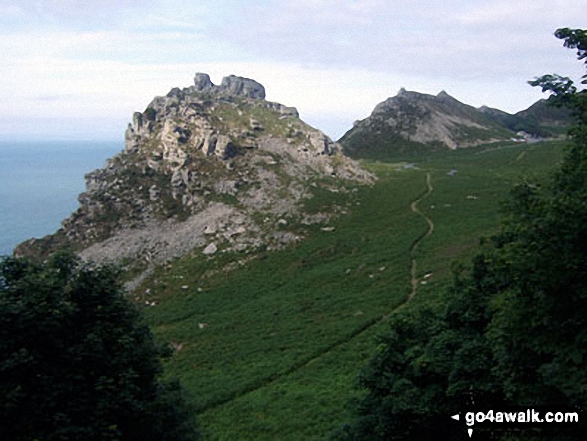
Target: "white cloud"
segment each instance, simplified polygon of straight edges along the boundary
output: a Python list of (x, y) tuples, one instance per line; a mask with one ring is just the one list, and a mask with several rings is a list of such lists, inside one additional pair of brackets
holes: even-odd
[(510, 1), (492, 1), (481, 4), (474, 4), (469, 8), (455, 16), (456, 20), (464, 24), (470, 25), (491, 24), (503, 24), (505, 21), (510, 23), (515, 22), (524, 25), (524, 17), (533, 16), (542, 9), (540, 2), (519, 0), (514, 2)]
[(558, 27), (577, 22), (577, 11), (587, 9), (587, 0), (579, 0), (573, 9), (559, 0), (521, 0), (515, 3), (509, 0), (477, 1), (448, 0), (439, 3), (420, 0), (402, 1), (363, 1), (305, 0), (300, 2), (267, 2), (264, 7), (243, 6), (241, 13), (236, 13), (226, 26), (225, 38), (238, 47), (245, 48), (256, 56), (272, 60), (287, 61), (323, 66), (352, 67), (408, 75), (418, 75), (428, 70), (437, 77), (469, 79), (475, 77), (498, 79), (502, 76), (519, 76), (525, 73), (519, 68), (533, 63), (539, 69), (543, 59), (553, 58), (560, 61), (558, 45), (553, 41), (552, 32)]
[[(455, 20), (464, 24), (477, 26), (481, 25), (514, 26), (525, 28), (558, 23), (558, 26), (581, 26), (581, 22), (577, 20), (577, 14), (585, 10), (587, 6), (587, 0), (576, 0), (572, 6), (565, 0), (519, 0), (515, 1), (505, 0), (486, 0), (482, 2), (473, 2), (460, 9), (455, 16)], [(582, 21), (582, 16), (578, 19)]]
[[(267, 91), (267, 99), (297, 107), (304, 119), (322, 129), (336, 139), (352, 126), (353, 121), (368, 116), (376, 104), (393, 95), (402, 87), (436, 95), (443, 88), (463, 101), (477, 106), (485, 104), (511, 111), (523, 108), (514, 104), (522, 102), (528, 105), (539, 97), (530, 90), (512, 85), (499, 94), (488, 85), (475, 82), (455, 82), (451, 84), (423, 76), (407, 77), (358, 69), (331, 69), (310, 67), (292, 63), (244, 62), (211, 62), (193, 63), (137, 64), (115, 61), (75, 60), (44, 58), (37, 58), (16, 63), (2, 74), (7, 80), (0, 94), (0, 119), (6, 120), (15, 115), (32, 121), (50, 116), (62, 118), (59, 130), (69, 125), (71, 132), (80, 132), (80, 120), (85, 121), (83, 125), (88, 130), (98, 130), (86, 122), (94, 118), (102, 124), (108, 119), (111, 139), (121, 136), (134, 111), (142, 111), (155, 96), (165, 94), (173, 87), (187, 87), (192, 84), (193, 74), (197, 71), (208, 72), (215, 83), (219, 84), (223, 76), (232, 74), (253, 78), (262, 83)], [(29, 84), (24, 90), (19, 87), (23, 84)], [(509, 88), (521, 91), (512, 93)]]
[(25, 16), (26, 12), (22, 7), (17, 4), (7, 3), (9, 4), (0, 4), (0, 15), (5, 19), (10, 19), (21, 18)]
[(141, 0), (86, 0), (82, 1), (76, 0), (4, 0), (9, 7), (20, 9), (39, 16), (52, 17), (68, 20), (83, 20), (94, 19), (97, 17), (113, 17), (123, 12), (145, 6)]
[(236, 0), (166, 1), (110, 0), (79, 2), (72, 0), (4, 0), (0, 12), (12, 15), (21, 28), (7, 27), (0, 35), (0, 77), (0, 119), (62, 117), (59, 130), (76, 121), (100, 121), (112, 130), (130, 119), (133, 111), (142, 110), (155, 95), (165, 94), (173, 86), (190, 86), (194, 71), (209, 72), (216, 83), (229, 73), (253, 78), (265, 85), (269, 99), (296, 106), (303, 117), (338, 138), (355, 120), (367, 116), (377, 103), (396, 93), (400, 87), (435, 94), (444, 88), (458, 99), (477, 106), (484, 104), (510, 111), (523, 109), (541, 96), (524, 82), (542, 73), (576, 74), (582, 69), (571, 51), (565, 50), (551, 33), (560, 26), (581, 27), (579, 10), (587, 10), (587, 0), (577, 0), (572, 9), (560, 0), (488, 0), (446, 0), (437, 3), (426, 0), (302, 0), (287, 2), (272, 0), (244, 2)]

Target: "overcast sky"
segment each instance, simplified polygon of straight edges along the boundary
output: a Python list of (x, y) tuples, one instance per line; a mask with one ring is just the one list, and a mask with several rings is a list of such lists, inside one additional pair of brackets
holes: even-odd
[(154, 96), (166, 94), (171, 88), (191, 86), (195, 72), (209, 72), (214, 83), (231, 74), (252, 78), (265, 85), (268, 100), (297, 107), (303, 119), (337, 140), (356, 120), (367, 117), (376, 105), (402, 88), (434, 94), (444, 90), (461, 101), (474, 106), (489, 105), (510, 112), (522, 110), (543, 96), (540, 91), (527, 85), (527, 81), (546, 72), (577, 77), (583, 72), (574, 52), (565, 48), (552, 34), (559, 27), (586, 28), (587, 0), (304, 0), (0, 0), (0, 139), (121, 139), (134, 111), (143, 111)]

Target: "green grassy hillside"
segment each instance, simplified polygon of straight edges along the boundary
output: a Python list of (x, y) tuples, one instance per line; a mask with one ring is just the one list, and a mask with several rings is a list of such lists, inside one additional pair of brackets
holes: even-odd
[[(415, 167), (396, 160), (365, 163), (380, 178), (374, 187), (351, 189), (345, 193), (318, 189), (307, 207), (316, 213), (334, 208), (345, 213), (329, 225), (297, 226), (308, 238), (287, 250), (247, 254), (220, 254), (210, 257), (199, 254), (181, 258), (154, 272), (133, 294), (139, 302), (156, 302), (143, 310), (159, 339), (172, 342), (178, 349), (166, 364), (166, 375), (180, 378), (188, 393), (207, 440), (324, 440), (348, 418), (346, 403), (360, 392), (353, 388), (355, 376), (376, 349), (375, 336), (385, 331), (387, 316), (400, 307), (410, 307), (411, 302), (435, 302), (439, 288), (450, 280), (450, 263), (457, 258), (465, 263), (474, 251), (480, 236), (493, 234), (499, 226), (499, 203), (522, 174), (541, 179), (561, 159), (562, 143), (511, 144), (505, 143), (444, 152), (415, 159)], [(416, 296), (408, 303), (412, 282), (412, 258), (416, 259)], [(433, 233), (425, 236), (430, 227), (424, 215), (434, 224)], [(429, 174), (431, 191), (425, 182)]]
[(514, 114), (510, 114), (497, 109), (493, 109), (486, 107), (479, 109), (486, 117), (514, 132), (523, 131), (537, 137), (552, 137), (565, 135), (574, 121), (569, 110), (554, 106), (549, 104), (548, 100), (539, 100), (527, 109)]

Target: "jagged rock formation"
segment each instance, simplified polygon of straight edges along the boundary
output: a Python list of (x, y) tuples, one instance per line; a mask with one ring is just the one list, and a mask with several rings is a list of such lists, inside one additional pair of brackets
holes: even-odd
[[(196, 73), (194, 80), (195, 85), (187, 89), (187, 93), (202, 92), (206, 92), (223, 93), (231, 95), (239, 95), (259, 99), (265, 99), (265, 89), (261, 84), (251, 79), (239, 77), (233, 75), (223, 78), (221, 85), (217, 86), (212, 83), (208, 74), (202, 73)], [(179, 89), (173, 89), (173, 91), (179, 91)]]
[[(301, 201), (312, 196), (311, 185), (344, 188), (349, 185), (369, 183), (374, 177), (352, 160), (342, 155), (340, 146), (319, 131), (301, 121), (295, 108), (265, 101), (265, 88), (254, 80), (232, 76), (226, 77), (219, 86), (214, 85), (207, 74), (197, 73), (192, 86), (184, 89), (174, 88), (165, 96), (155, 98), (144, 111), (135, 113), (125, 133), (125, 149), (107, 162), (106, 166), (86, 175), (86, 192), (79, 196), (80, 206), (53, 236), (25, 242), (17, 247), (14, 254), (44, 256), (62, 247), (72, 248), (86, 259), (97, 261), (141, 261), (154, 265), (194, 250), (210, 255), (223, 250), (246, 250), (264, 246), (278, 247), (301, 238), (299, 234), (288, 230), (284, 217), (309, 222), (313, 220), (303, 212)], [(328, 215), (314, 218), (328, 219)]]
[(371, 157), (384, 156), (390, 153), (409, 153), (439, 149), (456, 149), (488, 142), (510, 139), (513, 135), (511, 131), (491, 120), (476, 109), (460, 102), (443, 91), (435, 96), (408, 91), (401, 89), (398, 94), (377, 105), (369, 117), (356, 123), (339, 141), (344, 146), (345, 152), (351, 156), (362, 157)]

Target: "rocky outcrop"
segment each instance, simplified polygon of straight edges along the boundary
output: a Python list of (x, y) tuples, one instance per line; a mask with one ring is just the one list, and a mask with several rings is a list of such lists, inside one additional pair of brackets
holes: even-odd
[(212, 82), (209, 75), (205, 73), (196, 73), (194, 79), (194, 85), (195, 91), (201, 92), (202, 91), (206, 91), (211, 89), (215, 87), (214, 86)]
[(220, 86), (217, 86), (212, 83), (208, 74), (202, 73), (195, 73), (194, 84), (190, 89), (191, 92), (208, 92), (212, 93), (234, 95), (239, 96), (243, 96), (254, 99), (265, 99), (265, 89), (261, 84), (254, 80), (233, 75), (223, 78)]
[(401, 153), (408, 153), (420, 150), (451, 149), (462, 148), (484, 143), (510, 139), (514, 135), (511, 131), (488, 118), (480, 111), (457, 100), (444, 91), (435, 96), (400, 89), (398, 94), (377, 105), (369, 117), (356, 123), (339, 141), (344, 147), (346, 153), (356, 157), (374, 156)]
[(265, 89), (261, 84), (253, 80), (232, 75), (227, 77), (223, 78), (220, 88), (223, 92), (237, 95), (241, 95), (255, 99), (265, 99)]
[[(232, 76), (226, 77), (219, 86), (213, 84), (207, 74), (196, 73), (192, 87), (174, 88), (166, 95), (154, 98), (144, 111), (135, 113), (125, 132), (125, 149), (100, 169), (86, 175), (86, 191), (79, 196), (80, 207), (62, 225), (57, 233), (46, 238), (21, 244), (16, 250), (17, 255), (31, 254), (46, 255), (64, 246), (77, 250), (83, 258), (100, 262), (108, 261), (139, 262), (155, 265), (190, 252), (198, 252), (209, 256), (228, 251), (247, 251), (263, 247), (278, 248), (303, 238), (294, 227), (296, 220), (309, 219), (303, 208), (305, 199), (310, 198), (314, 187), (342, 188), (371, 183), (374, 178), (357, 163), (343, 155), (340, 146), (322, 133), (301, 121), (295, 108), (265, 101), (265, 88), (254, 80)], [(288, 218), (286, 224), (277, 221)]]

